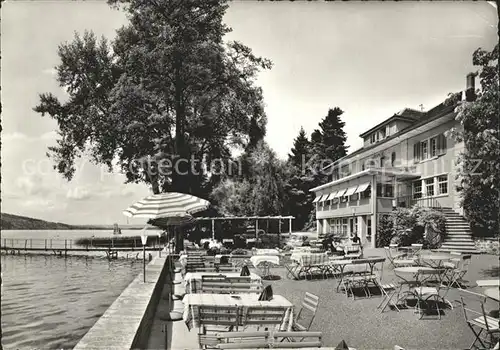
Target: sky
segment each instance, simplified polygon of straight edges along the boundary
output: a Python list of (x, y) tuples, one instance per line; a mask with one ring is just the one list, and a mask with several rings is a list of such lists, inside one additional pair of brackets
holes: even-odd
[[(233, 1), (223, 19), (233, 30), (226, 39), (240, 41), (251, 48), (255, 54), (273, 60), (273, 68), (260, 74), (257, 82), (263, 89), (268, 121), (266, 140), (281, 158), (285, 159), (301, 127), (310, 135), (329, 109), (337, 106), (342, 109), (349, 150), (353, 151), (362, 145), (359, 134), (406, 107), (427, 110), (442, 102), (448, 93), (464, 90), (466, 73), (477, 70), (472, 64), (472, 54), (476, 48), (492, 49), (497, 41), (497, 12), (493, 5), (482, 2), (275, 2)], [(57, 46), (87, 29), (112, 40), (116, 29), (127, 23), (124, 13), (111, 9), (102, 1), (60, 1), (15, 1), (2, 3), (1, 16), (2, 151), (2, 212), (74, 224), (98, 224), (127, 223), (121, 211), (151, 192), (146, 185), (124, 184), (124, 175), (111, 173), (83, 159), (78, 163), (74, 179), (69, 183), (52, 169), (51, 160), (46, 157), (47, 147), (55, 145), (57, 123), (31, 110), (39, 102), (38, 93), (51, 92), (64, 99), (65, 94), (55, 81), (54, 68), (58, 63)], [(137, 219), (128, 223), (141, 223)]]

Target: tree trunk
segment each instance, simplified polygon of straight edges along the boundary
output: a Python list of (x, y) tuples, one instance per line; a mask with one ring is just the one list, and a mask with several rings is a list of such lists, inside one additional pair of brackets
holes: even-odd
[(175, 106), (176, 120), (175, 143), (175, 157), (172, 172), (172, 190), (183, 193), (187, 193), (189, 184), (188, 174), (190, 166), (185, 162), (188, 161), (186, 154), (185, 147), (184, 122), (185, 124), (185, 106), (183, 100), (184, 99), (183, 92), (183, 82), (181, 76), (181, 72), (182, 64), (180, 54), (178, 52), (176, 59), (175, 84)]

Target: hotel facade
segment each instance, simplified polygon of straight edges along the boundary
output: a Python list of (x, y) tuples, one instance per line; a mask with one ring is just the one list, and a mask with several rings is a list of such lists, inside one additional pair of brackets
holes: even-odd
[(364, 142), (363, 147), (322, 169), (329, 177), (329, 182), (310, 190), (315, 193), (314, 203), (316, 210), (317, 233), (320, 237), (326, 234), (345, 235), (358, 234), (363, 245), (375, 247), (377, 227), (381, 216), (389, 214), (395, 207), (409, 207), (416, 205), (451, 210), (462, 213), (459, 203), (459, 194), (455, 188), (457, 170), (456, 161), (465, 144), (446, 136), (446, 132), (452, 128), (460, 128), (460, 124), (455, 120), (457, 102), (461, 99), (474, 100), (474, 75), (470, 73), (467, 77), (467, 88), (453, 104), (443, 103), (426, 112), (409, 109), (405, 109), (371, 128), (360, 135)]

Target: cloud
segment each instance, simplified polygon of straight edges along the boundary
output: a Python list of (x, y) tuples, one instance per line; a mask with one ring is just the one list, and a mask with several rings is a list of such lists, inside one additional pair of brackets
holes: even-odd
[(25, 140), (29, 139), (27, 135), (16, 131), (17, 132), (7, 133), (2, 133), (1, 138), (2, 141), (24, 140)]
[(57, 70), (54, 68), (49, 68), (42, 70), (42, 73), (45, 74), (56, 76), (57, 74)]
[(16, 186), (24, 195), (28, 196), (32, 196), (42, 194), (42, 195), (50, 193), (50, 189), (44, 186), (42, 177), (36, 174), (34, 175), (19, 177), (16, 181)]
[(67, 190), (66, 198), (76, 200), (82, 200), (89, 199), (91, 196), (90, 192), (86, 189), (80, 187), (76, 187), (71, 189), (71, 188)]

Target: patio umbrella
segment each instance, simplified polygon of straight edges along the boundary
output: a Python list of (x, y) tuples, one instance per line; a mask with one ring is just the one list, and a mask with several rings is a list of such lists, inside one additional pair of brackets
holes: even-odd
[(208, 209), (210, 203), (206, 200), (188, 194), (173, 192), (157, 194), (147, 197), (137, 202), (128, 208), (122, 213), (129, 217), (139, 217), (152, 219), (167, 218), (178, 218), (189, 217), (194, 213)]
[[(137, 202), (122, 212), (128, 217), (149, 218), (149, 223), (159, 227), (175, 228), (194, 221), (192, 214), (205, 210), (209, 207), (210, 203), (203, 199), (187, 194), (175, 192), (169, 192), (149, 196)], [(176, 234), (176, 250), (180, 251), (180, 236)]]

